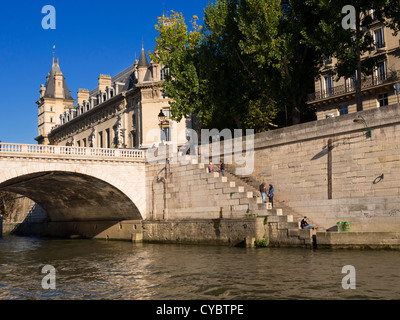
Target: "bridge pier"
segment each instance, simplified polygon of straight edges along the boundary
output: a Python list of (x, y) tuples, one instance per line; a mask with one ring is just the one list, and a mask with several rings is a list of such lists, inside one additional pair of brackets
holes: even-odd
[(118, 240), (127, 240), (135, 242), (141, 242), (143, 238), (142, 225), (141, 220), (125, 220), (123, 221), (68, 221), (52, 222), (30, 223), (22, 223), (14, 230), (14, 234), (25, 236), (39, 236), (61, 238), (78, 238), (95, 239)]

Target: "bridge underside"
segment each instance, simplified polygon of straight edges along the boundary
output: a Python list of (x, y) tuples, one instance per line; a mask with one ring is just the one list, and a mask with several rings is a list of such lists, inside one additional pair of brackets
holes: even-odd
[(51, 222), (108, 221), (139, 220), (143, 219), (136, 205), (123, 193), (111, 185), (94, 177), (71, 172), (59, 172), (43, 172), (30, 174), (18, 177), (4, 182), (0, 184), (0, 190), (8, 191), (23, 195), (31, 199), (37, 203), (46, 211)]

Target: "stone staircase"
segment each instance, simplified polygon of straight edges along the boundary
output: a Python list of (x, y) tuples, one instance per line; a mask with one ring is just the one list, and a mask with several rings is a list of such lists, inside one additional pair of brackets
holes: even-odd
[[(207, 195), (207, 199), (202, 197), (201, 192), (199, 192), (199, 205), (191, 209), (196, 212), (204, 210), (205, 217), (210, 218), (240, 218), (261, 217), (265, 217), (265, 230), (271, 246), (311, 246), (313, 240), (314, 230), (304, 230), (300, 229), (300, 223), (295, 221), (292, 214), (283, 214), (282, 208), (272, 208), (270, 203), (261, 203), (261, 198), (257, 189), (252, 185), (231, 173), (226, 171), (223, 178), (219, 172), (208, 172), (208, 165), (202, 163), (198, 163), (198, 159), (191, 158), (190, 164), (182, 166), (181, 170), (185, 172), (185, 177), (187, 181), (192, 181), (198, 191), (204, 188), (209, 191), (203, 193)], [(176, 217), (180, 213), (172, 208), (170, 211)], [(201, 202), (207, 203), (208, 206), (202, 207)], [(180, 196), (184, 196), (181, 191), (179, 191)], [(190, 190), (191, 185), (187, 184)]]
[[(230, 180), (239, 181), (245, 185), (248, 190), (253, 192), (257, 196), (261, 199), (260, 193), (258, 189), (260, 182), (255, 179), (251, 176), (237, 176), (231, 172), (233, 170), (229, 167), (225, 172), (225, 176), (227, 176)], [(274, 207), (280, 208), (284, 211), (286, 215), (292, 215), (294, 220), (299, 222), (303, 219), (303, 215), (302, 215), (297, 212), (290, 206), (286, 205), (284, 201), (280, 201), (279, 198), (275, 197), (274, 202)], [(311, 225), (317, 225), (309, 218), (308, 220)], [(323, 229), (318, 229), (321, 230)]]

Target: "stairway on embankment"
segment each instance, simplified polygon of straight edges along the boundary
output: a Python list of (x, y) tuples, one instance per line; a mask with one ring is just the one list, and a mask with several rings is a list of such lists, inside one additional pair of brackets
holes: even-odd
[[(225, 170), (225, 174), (229, 179), (237, 182), (239, 181), (244, 184), (249, 191), (251, 191), (261, 199), (261, 195), (259, 189), (260, 182), (250, 175), (238, 176), (233, 173), (234, 168), (229, 168)], [(300, 214), (294, 209), (286, 204), (285, 201), (280, 200), (276, 195), (274, 198), (274, 206), (281, 209), (288, 215), (292, 215), (294, 220), (300, 222), (304, 216)], [(315, 225), (311, 219), (307, 219), (311, 225)], [(267, 185), (268, 187), (268, 182)]]
[(270, 246), (311, 246), (315, 232), (312, 230), (304, 230), (300, 229), (299, 222), (294, 220), (293, 214), (284, 213), (284, 209), (277, 206), (271, 209), (271, 204), (267, 203), (261, 203), (261, 198), (258, 191), (255, 187), (230, 172), (225, 171), (224, 177), (218, 172), (209, 172), (207, 164), (202, 163), (198, 163), (198, 159), (191, 158), (190, 163), (185, 165), (181, 165), (175, 169), (180, 177), (179, 188), (173, 189), (172, 194), (170, 199), (174, 199), (174, 203), (169, 208), (171, 217), (181, 219), (188, 218), (188, 215), (195, 216), (201, 218), (240, 218), (263, 217), (265, 220), (266, 239), (268, 237)]

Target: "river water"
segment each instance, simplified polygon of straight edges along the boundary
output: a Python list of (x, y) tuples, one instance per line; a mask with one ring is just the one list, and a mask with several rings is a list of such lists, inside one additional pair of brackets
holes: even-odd
[[(5, 300), (67, 300), (71, 299), (144, 300), (286, 300), (309, 299), (313, 300), (372, 299), (400, 299), (400, 251), (389, 250), (273, 248), (239, 248), (235, 247), (136, 243), (117, 241), (93, 240), (67, 240), (4, 236), (0, 241), (0, 299)], [(44, 265), (54, 266), (55, 275), (52, 281), (56, 285), (55, 289), (44, 289), (41, 282), (49, 273), (42, 273)], [(342, 268), (349, 265), (354, 266), (354, 277), (344, 282), (354, 284), (355, 288), (343, 289), (342, 280), (348, 273), (342, 273)]]

